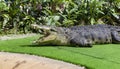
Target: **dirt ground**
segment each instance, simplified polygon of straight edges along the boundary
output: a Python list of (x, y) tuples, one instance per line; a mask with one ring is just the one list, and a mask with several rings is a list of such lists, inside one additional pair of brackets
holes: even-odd
[(29, 37), (34, 36), (38, 35), (37, 34), (31, 33), (29, 34), (18, 34), (14, 35), (16, 34), (6, 35), (0, 36), (0, 40), (5, 40), (16, 39)]
[(51, 59), (43, 57), (33, 56), (35, 55), (20, 54), (12, 53), (0, 52), (0, 69), (86, 69), (83, 67), (79, 66), (68, 63), (61, 61)]

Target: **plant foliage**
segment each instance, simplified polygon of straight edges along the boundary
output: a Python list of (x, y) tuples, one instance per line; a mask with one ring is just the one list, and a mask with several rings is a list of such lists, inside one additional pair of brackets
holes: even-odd
[(120, 1), (118, 0), (79, 0), (81, 1), (77, 0), (36, 0), (38, 1), (32, 0), (1, 0), (0, 3), (0, 32), (4, 32), (8, 33), (7, 31), (11, 29), (12, 29), (12, 33), (18, 33), (18, 31), (22, 33), (27, 33), (30, 29), (30, 24), (35, 23), (43, 25), (51, 25), (62, 26), (66, 26), (81, 25), (85, 25), (92, 24), (90, 25), (96, 24), (100, 24), (104, 23), (105, 24), (120, 25)]

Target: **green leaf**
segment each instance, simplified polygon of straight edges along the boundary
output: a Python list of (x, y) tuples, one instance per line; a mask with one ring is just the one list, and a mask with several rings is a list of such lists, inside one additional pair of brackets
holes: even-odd
[(95, 23), (96, 22), (94, 18), (91, 18), (90, 23), (91, 21), (91, 25), (94, 25)]
[(0, 11), (8, 10), (10, 8), (8, 7), (7, 7), (6, 3), (4, 1), (0, 1)]

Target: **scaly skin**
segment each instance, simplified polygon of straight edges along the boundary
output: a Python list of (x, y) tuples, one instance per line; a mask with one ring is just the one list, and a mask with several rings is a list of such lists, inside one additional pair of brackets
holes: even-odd
[(120, 43), (120, 26), (104, 25), (105, 24), (101, 25), (96, 25), (80, 26), (75, 26), (67, 28), (63, 27), (58, 27), (42, 26), (34, 24), (31, 25), (32, 28), (37, 30), (40, 31), (42, 30), (42, 34), (45, 35), (41, 38), (40, 38), (34, 42), (40, 45), (70, 45), (85, 46), (92, 46), (94, 44), (98, 44), (113, 43)]

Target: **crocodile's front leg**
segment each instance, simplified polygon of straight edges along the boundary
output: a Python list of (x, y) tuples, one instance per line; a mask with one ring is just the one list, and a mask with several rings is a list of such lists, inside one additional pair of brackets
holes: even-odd
[(111, 32), (112, 38), (112, 42), (115, 43), (120, 43), (120, 33), (119, 35), (120, 29), (116, 29), (118, 30), (115, 30)]
[(89, 39), (87, 39), (83, 36), (81, 36), (77, 33), (75, 34), (74, 35), (70, 40), (70, 43), (73, 45), (75, 45), (87, 47), (92, 47), (92, 41)]

